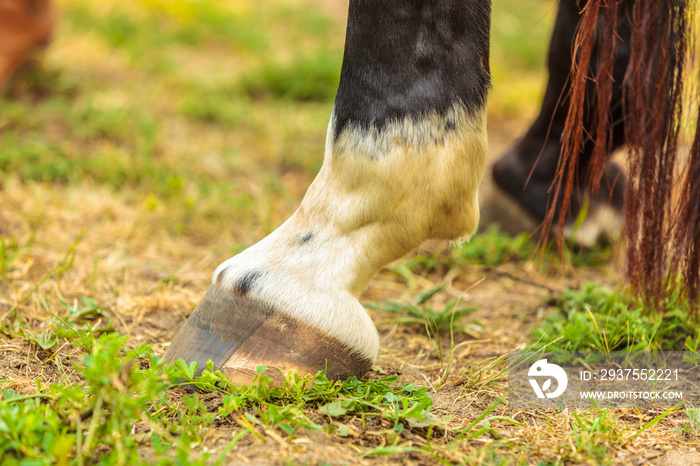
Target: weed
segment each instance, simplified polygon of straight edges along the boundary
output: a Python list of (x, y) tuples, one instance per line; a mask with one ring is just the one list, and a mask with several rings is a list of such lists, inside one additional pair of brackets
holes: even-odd
[[(396, 314), (389, 321), (407, 325), (419, 325), (424, 327), (427, 335), (432, 341), (441, 364), (442, 375), (435, 391), (439, 391), (449, 376), (453, 355), (456, 348), (454, 338), (455, 331), (464, 332), (468, 331), (467, 326), (458, 323), (467, 315), (477, 310), (473, 307), (459, 307), (462, 298), (456, 299), (446, 303), (441, 311), (437, 311), (425, 304), (446, 287), (446, 284), (441, 284), (422, 291), (415, 297), (415, 305), (404, 304), (393, 301), (380, 303), (374, 302), (363, 303), (366, 307), (387, 313)], [(443, 351), (442, 334), (449, 331), (449, 352), (446, 358)]]
[(608, 409), (597, 411), (597, 416), (588, 416), (584, 413), (572, 413), (571, 427), (573, 432), (574, 446), (573, 451), (568, 451), (568, 446), (564, 446), (560, 451), (565, 461), (583, 462), (592, 460), (597, 464), (602, 464), (610, 461), (608, 457), (608, 448), (619, 442), (625, 430), (618, 425), (616, 419)]
[(286, 374), (284, 386), (271, 386), (263, 365), (259, 367), (257, 376), (249, 386), (238, 387), (229, 382), (220, 371), (212, 371), (211, 365), (196, 378), (197, 363), (186, 364), (180, 359), (174, 364), (186, 380), (199, 390), (220, 392), (224, 394), (222, 407), (218, 410), (221, 416), (229, 416), (242, 409), (256, 406), (261, 409), (258, 413), (259, 419), (250, 421), (280, 428), (290, 436), (299, 427), (321, 429), (319, 425), (311, 421), (304, 411), (315, 407), (321, 414), (332, 417), (359, 415), (365, 418), (379, 417), (393, 421), (393, 429), (399, 433), (406, 427), (424, 427), (435, 423), (436, 419), (430, 412), (433, 403), (428, 396), (426, 388), (419, 388), (414, 384), (407, 384), (401, 387), (393, 387), (389, 384), (398, 382), (396, 376), (370, 381), (361, 381), (354, 377), (344, 381), (329, 381), (322, 371), (313, 376), (302, 377), (293, 373)]
[(390, 270), (406, 279), (410, 284), (414, 284), (413, 275), (418, 273), (425, 274), (437, 270), (440, 266), (444, 265), (444, 259), (440, 257), (443, 253), (445, 249), (445, 246), (438, 248), (435, 252), (428, 254), (419, 254), (411, 258), (392, 265), (390, 266)]
[(436, 310), (425, 304), (432, 298), (446, 287), (445, 283), (425, 290), (418, 294), (414, 300), (415, 304), (407, 304), (394, 301), (380, 302), (365, 302), (364, 305), (369, 308), (392, 315), (390, 321), (402, 324), (425, 327), (429, 335), (438, 335), (452, 330), (461, 331), (467, 328), (458, 323), (465, 316), (476, 311), (475, 307), (459, 307), (460, 299), (452, 300), (446, 303), (441, 310)]
[(495, 383), (504, 383), (507, 379), (507, 374), (508, 370), (507, 363), (507, 355), (503, 355), (498, 357), (489, 357), (464, 370), (463, 373), (467, 379), (465, 388), (473, 390), (482, 390)]
[[(10, 458), (19, 462), (42, 457), (49, 464), (67, 458), (113, 464), (142, 464), (138, 452), (140, 442), (148, 439), (155, 453), (173, 455), (180, 460), (187, 460), (192, 454), (192, 445), (201, 443), (203, 431), (218, 417), (242, 427), (227, 448), (248, 434), (260, 437), (260, 431), (278, 430), (291, 440), (299, 429), (323, 430), (343, 436), (343, 427), (335, 425), (331, 420), (355, 416), (365, 420), (376, 418), (392, 423), (391, 435), (398, 438), (405, 429), (434, 428), (443, 423), (430, 412), (432, 404), (426, 390), (411, 383), (395, 388), (396, 376), (373, 381), (363, 381), (353, 378), (343, 381), (329, 381), (321, 371), (314, 377), (288, 373), (284, 386), (272, 386), (263, 366), (251, 386), (236, 387), (218, 371), (205, 370), (201, 377), (195, 377), (196, 363), (186, 365), (180, 360), (173, 366), (166, 366), (154, 356), (152, 351), (146, 344), (127, 352), (123, 350), (127, 338), (116, 334), (105, 334), (93, 340), (92, 349), (77, 367), (84, 384), (74, 386), (54, 384), (47, 388), (38, 381), (36, 394), (21, 396), (7, 389), (2, 392), (3, 402), (0, 407), (0, 458)], [(176, 381), (182, 378), (199, 390), (214, 391), (222, 395), (218, 410), (213, 411), (204, 404), (197, 393), (185, 396), (174, 405), (166, 389), (180, 385)], [(330, 421), (325, 427), (309, 416), (314, 410)], [(146, 434), (132, 435), (137, 425)], [(206, 460), (208, 454), (202, 453), (201, 460)]]
[(684, 411), (688, 419), (688, 420), (682, 423), (680, 427), (676, 427), (675, 429), (680, 435), (688, 437), (692, 437), (697, 436), (700, 432), (700, 408), (689, 408)]
[(546, 349), (550, 351), (611, 351), (627, 349), (631, 351), (654, 350), (677, 350), (692, 349), (697, 343), (700, 334), (694, 326), (690, 306), (680, 298), (670, 303), (666, 311), (662, 313), (652, 312), (641, 303), (631, 298), (623, 292), (610, 290), (595, 284), (585, 283), (580, 290), (566, 290), (558, 300), (559, 313), (550, 315), (543, 324), (534, 330), (536, 348)]
[(165, 403), (164, 390), (170, 383), (168, 371), (151, 354), (148, 361), (149, 369), (141, 370), (134, 353), (120, 353), (127, 338), (112, 333), (93, 341), (93, 350), (83, 358), (77, 370), (86, 384), (73, 386), (56, 384), (44, 388), (37, 380), (37, 393), (20, 397), (11, 390), (3, 390), (3, 401), (0, 405), (0, 430), (8, 435), (0, 435), (0, 458), (21, 463), (34, 459), (45, 464), (65, 462), (67, 458), (78, 458), (78, 464), (95, 460), (112, 464), (136, 464), (139, 460), (136, 441), (131, 434), (135, 423), (142, 422), (144, 414), (156, 400)]
[(42, 399), (50, 395), (39, 394), (28, 397), (19, 395), (9, 389), (3, 389), (2, 394), (2, 401), (0, 405), (0, 456), (5, 464), (20, 464), (20, 459), (28, 464), (31, 460), (38, 464), (51, 464), (61, 458), (69, 457), (74, 447), (75, 441), (71, 433), (64, 424), (59, 414), (48, 404), (42, 403)]
[(454, 253), (463, 260), (469, 263), (474, 263), (492, 266), (496, 266), (509, 261), (522, 261), (531, 258), (535, 250), (535, 244), (530, 238), (529, 234), (523, 233), (514, 237), (502, 232), (495, 227), (490, 227), (487, 231), (475, 236), (469, 241), (454, 249)]
[(582, 250), (565, 243), (563, 250), (557, 252), (553, 244), (547, 243), (543, 248), (538, 248), (537, 237), (523, 233), (513, 236), (503, 232), (496, 226), (490, 226), (487, 230), (476, 235), (467, 242), (459, 245), (453, 249), (453, 257), (458, 264), (464, 263), (484, 265), (494, 267), (509, 262), (518, 262), (532, 260), (535, 265), (545, 270), (563, 263), (567, 263), (577, 266), (596, 266), (608, 263), (612, 256), (612, 251), (609, 246)]
[(450, 448), (453, 448), (459, 444), (477, 437), (486, 433), (488, 433), (497, 438), (502, 437), (492, 427), (491, 423), (495, 421), (505, 421), (510, 424), (518, 426), (522, 426), (523, 424), (510, 418), (501, 416), (496, 416), (486, 417), (505, 400), (498, 398), (490, 405), (468, 425), (460, 430), (456, 436), (449, 445)]
[[(424, 455), (434, 460), (444, 464), (453, 464), (458, 456), (454, 454), (455, 448), (459, 445), (482, 435), (487, 434), (498, 439), (503, 437), (493, 428), (492, 423), (497, 422), (503, 422), (517, 426), (523, 426), (523, 424), (511, 418), (500, 416), (496, 416), (486, 417), (504, 401), (500, 397), (490, 405), (468, 425), (455, 431), (455, 435), (451, 442), (441, 448), (436, 448), (429, 441), (424, 447), (416, 447), (396, 444), (392, 445), (382, 445), (366, 452), (365, 455), (388, 455), (400, 453), (416, 453)], [(461, 457), (459, 462), (464, 462), (465, 458)]]

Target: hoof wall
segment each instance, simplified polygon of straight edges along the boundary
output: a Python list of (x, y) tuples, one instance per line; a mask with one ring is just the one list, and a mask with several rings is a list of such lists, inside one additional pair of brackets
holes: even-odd
[(302, 375), (312, 374), (325, 369), (328, 379), (340, 379), (364, 375), (371, 367), (373, 361), (359, 354), (347, 345), (317, 328), (293, 318), (281, 311), (213, 285), (178, 332), (165, 355), (165, 361), (171, 363), (181, 358), (188, 364), (195, 360), (198, 364), (198, 375), (205, 369), (208, 360), (213, 361), (213, 370), (220, 370), (234, 383), (239, 385), (250, 384), (257, 373), (257, 365), (267, 365), (266, 374), (275, 384), (281, 384), (284, 380), (281, 370), (297, 372)]
[[(564, 227), (563, 236), (572, 246), (586, 249), (595, 247), (601, 243), (617, 240), (622, 229), (622, 202), (613, 205), (605, 198), (594, 198), (591, 205), (587, 216), (580, 225), (576, 225), (576, 220), (569, 221)], [(483, 197), (480, 205), (481, 217), (479, 232), (485, 231), (492, 225), (497, 225), (501, 231), (513, 236), (523, 233), (534, 235), (539, 231), (542, 223), (530, 214), (513, 198), (495, 183), (491, 182)], [(557, 234), (556, 224), (549, 233), (552, 238)]]
[(532, 234), (537, 231), (540, 226), (541, 222), (537, 220), (531, 215), (515, 200), (508, 195), (504, 190), (497, 186), (495, 182), (491, 181), (485, 190), (480, 203), (481, 219), (479, 229), (480, 232), (486, 231), (492, 225), (497, 225), (501, 231), (510, 235), (515, 236), (522, 233)]

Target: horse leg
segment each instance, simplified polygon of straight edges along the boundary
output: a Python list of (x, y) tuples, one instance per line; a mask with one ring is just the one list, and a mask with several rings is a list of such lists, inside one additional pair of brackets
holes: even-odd
[[(503, 212), (500, 202), (516, 203), (519, 213), (531, 220), (531, 226), (541, 223), (550, 207), (550, 189), (554, 181), (561, 150), (561, 139), (569, 106), (569, 75), (572, 63), (572, 46), (580, 17), (578, 0), (562, 0), (559, 6), (548, 55), (548, 67), (549, 77), (540, 113), (522, 139), (494, 164), (492, 173), (494, 184), (503, 191), (489, 200), (494, 202), (482, 203), (482, 210), (490, 211), (490, 220), (499, 223), (503, 229), (513, 234), (521, 231), (510, 231), (509, 227), (520, 223), (511, 218), (497, 218), (497, 212)], [(624, 175), (618, 165), (612, 162), (607, 163), (599, 191), (592, 194), (586, 182), (586, 170), (595, 143), (589, 139), (583, 147), (575, 177), (577, 188), (573, 198), (565, 234), (580, 245), (591, 246), (602, 236), (616, 237), (621, 227), (625, 187)], [(624, 120), (622, 116), (622, 82), (627, 66), (630, 50), (630, 26), (628, 21), (623, 21), (618, 31), (621, 40), (617, 47), (613, 71), (614, 83), (610, 111), (613, 123), (611, 150), (617, 149), (622, 145), (624, 136)], [(587, 134), (593, 134), (594, 123), (590, 109), (594, 108), (595, 86), (592, 82), (587, 91), (589, 108), (584, 122)], [(574, 231), (571, 225), (579, 213), (584, 202), (588, 203), (587, 217), (579, 230)]]
[[(330, 379), (361, 375), (371, 368), (378, 351), (379, 340), (376, 328), (357, 298), (378, 269), (430, 238), (454, 239), (473, 234), (478, 224), (477, 188), (483, 173), (486, 151), (485, 110), (490, 80), (488, 61), (490, 6), (489, 0), (385, 0), (351, 0), (341, 78), (327, 133), (323, 166), (293, 216), (262, 241), (221, 264), (214, 273), (212, 286), (170, 345), (165, 360), (197, 361), (202, 369), (208, 358), (234, 382), (250, 383), (258, 364), (309, 374), (325, 369)], [(269, 374), (279, 382), (279, 371), (273, 369)]]

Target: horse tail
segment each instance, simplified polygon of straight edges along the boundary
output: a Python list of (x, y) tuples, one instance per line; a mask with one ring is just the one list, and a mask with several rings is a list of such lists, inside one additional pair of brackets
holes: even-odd
[[(700, 290), (700, 115), (696, 114), (695, 135), (687, 157), (681, 157), (678, 150), (684, 107), (684, 79), (692, 64), (689, 58), (693, 39), (693, 0), (589, 0), (582, 5), (579, 27), (573, 47), (574, 58), (570, 75), (570, 101), (562, 143), (562, 151), (553, 188), (554, 207), (559, 206), (563, 214), (557, 216), (553, 207), (544, 221), (544, 230), (548, 232), (557, 217), (560, 238), (570, 203), (580, 154), (584, 144), (593, 141), (594, 149), (586, 168), (591, 189), (599, 186), (611, 150), (612, 138), (611, 103), (613, 84), (612, 71), (619, 39), (615, 30), (627, 14), (632, 26), (630, 58), (622, 85), (625, 140), (629, 153), (624, 234), (627, 244), (626, 276), (635, 292), (657, 307), (664, 300), (668, 287), (678, 283), (693, 304)], [(585, 121), (590, 121), (591, 135), (584, 130)], [(693, 79), (692, 84), (698, 87), (700, 79)]]

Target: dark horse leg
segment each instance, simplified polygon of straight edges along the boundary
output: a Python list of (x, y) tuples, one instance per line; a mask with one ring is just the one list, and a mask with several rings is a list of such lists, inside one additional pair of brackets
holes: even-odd
[(201, 370), (208, 359), (235, 382), (250, 383), (258, 364), (267, 364), (271, 376), (278, 378), (282, 367), (306, 374), (326, 369), (329, 378), (360, 376), (370, 368), (378, 352), (379, 340), (375, 326), (357, 299), (375, 273), (388, 262), (397, 259), (430, 238), (453, 239), (473, 235), (478, 223), (477, 191), (484, 169), (486, 153), (486, 101), (490, 85), (489, 64), (490, 0), (351, 0), (341, 78), (327, 134), (324, 164), (295, 214), (265, 239), (217, 267), (210, 290), (171, 343), (165, 360), (197, 361)]
[[(579, 11), (582, 3), (575, 0), (561, 0), (556, 18), (548, 56), (549, 79), (539, 115), (521, 140), (495, 163), (492, 174), (495, 185), (528, 216), (538, 225), (542, 222), (551, 205), (550, 190), (554, 182), (561, 151), (561, 139), (569, 106), (570, 77), (573, 44), (580, 17)], [(616, 236), (621, 226), (625, 186), (624, 175), (616, 164), (608, 161), (599, 190), (591, 196), (586, 181), (586, 170), (594, 145), (590, 138), (584, 145), (575, 176), (576, 187), (566, 222), (571, 225), (581, 210), (582, 206), (587, 203), (587, 217), (580, 229), (575, 231), (568, 226), (564, 233), (580, 245), (591, 246), (601, 235)], [(625, 127), (622, 112), (622, 82), (630, 56), (630, 26), (628, 20), (624, 20), (618, 30), (620, 42), (617, 48), (613, 73), (614, 84), (610, 111), (614, 122), (612, 133), (611, 150), (617, 149), (623, 144)], [(499, 223), (504, 230), (514, 233), (509, 227), (515, 224), (511, 218), (496, 218), (492, 212), (489, 219)], [(595, 101), (595, 86), (592, 81), (587, 90), (587, 103), (592, 109)], [(587, 112), (584, 122), (586, 134), (592, 134), (591, 129), (595, 123), (591, 112)], [(483, 210), (487, 210), (486, 205), (482, 205)], [(495, 209), (499, 206), (488, 206)]]

